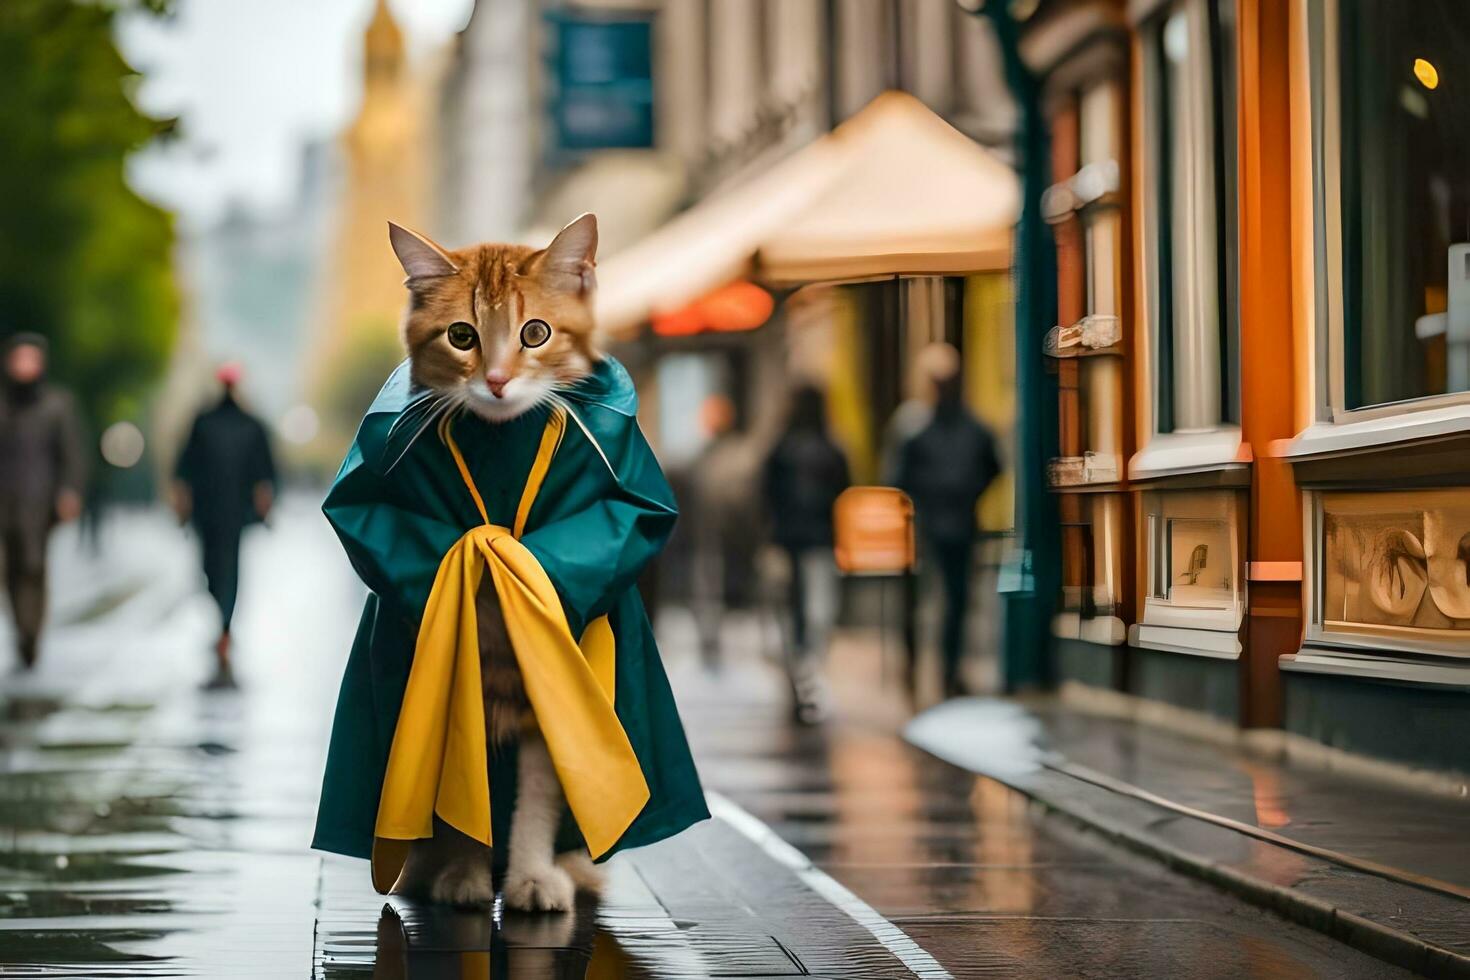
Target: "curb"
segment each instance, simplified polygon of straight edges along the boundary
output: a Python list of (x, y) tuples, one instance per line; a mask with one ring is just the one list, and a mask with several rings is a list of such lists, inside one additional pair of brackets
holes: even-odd
[(1400, 931), (1389, 928), (1285, 886), (1273, 884), (1183, 850), (1133, 828), (1085, 812), (1084, 808), (1067, 806), (1017, 782), (998, 779), (1048, 810), (1181, 872), (1197, 878), (1280, 915), (1387, 962), (1435, 978), (1470, 978), (1470, 958)]
[[(1061, 801), (1033, 782), (1020, 777), (1023, 771), (984, 771), (951, 758), (906, 730), (903, 737), (911, 744), (951, 764), (1008, 786), (1043, 808), (1182, 873), (1201, 880), (1388, 963), (1431, 977), (1449, 980), (1470, 980), (1470, 957), (1376, 922), (1289, 887), (1275, 884), (1178, 847), (1143, 830), (1094, 812), (1086, 806)], [(1103, 793), (1111, 791), (1049, 766), (1045, 770)], [(1143, 807), (1154, 805), (1137, 800)]]

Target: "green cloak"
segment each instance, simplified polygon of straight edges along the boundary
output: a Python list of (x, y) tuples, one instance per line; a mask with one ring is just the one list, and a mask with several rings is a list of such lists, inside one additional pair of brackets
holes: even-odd
[[(574, 638), (596, 618), (607, 614), (616, 644), (614, 707), (649, 789), (649, 800), (609, 853), (667, 838), (710, 815), (635, 581), (669, 537), (677, 512), (670, 489), (638, 426), (636, 392), (624, 367), (607, 356), (589, 377), (564, 396), (572, 416), (528, 516), (522, 542), (553, 584)], [(370, 592), (349, 657), (333, 724), (313, 847), (362, 859), (371, 857), (379, 799), (424, 609), (442, 559), (463, 535), (483, 522), (453, 460), (432, 426), (410, 443), (425, 405), (417, 404), (406, 361), (393, 373), (369, 409), (322, 508)], [(466, 412), (451, 425), (492, 524), (511, 525), (546, 424), (546, 412), (537, 410), (505, 423), (493, 424)], [(513, 759), (508, 767), (492, 760), (491, 813), (501, 841), (513, 804)]]

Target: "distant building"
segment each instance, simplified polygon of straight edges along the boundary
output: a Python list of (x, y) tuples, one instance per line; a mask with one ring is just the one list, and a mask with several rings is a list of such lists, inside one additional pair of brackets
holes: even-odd
[(430, 213), (429, 181), (434, 157), (424, 86), (407, 69), (402, 35), (384, 0), (379, 0), (364, 36), (364, 83), (361, 107), (342, 138), (345, 172), (337, 228), (329, 259), (335, 266), (327, 285), (327, 321), (330, 325), (329, 354), (348, 341), (359, 342), (363, 331), (377, 334), (387, 330), (396, 339), (396, 327), (403, 301), (402, 273), (387, 243), (387, 220), (424, 228)]
[(457, 247), (477, 241), (514, 240), (532, 208), (535, 123), (532, 88), (537, 53), (531, 43), (535, 5), (519, 0), (479, 0), (466, 27), (455, 38), (442, 84), (438, 108), (438, 166), (434, 187), (434, 220), (429, 230), (444, 246)]
[[(181, 225), (175, 257), (186, 298), (181, 334), (156, 408), (155, 437), (169, 450), (184, 437), (183, 428), (212, 387), (213, 367), (224, 360), (240, 361), (245, 369), (245, 393), (252, 405), (271, 423), (308, 396), (310, 355), (319, 341), (320, 286), (336, 191), (336, 159), (332, 146), (312, 142), (302, 148), (299, 184), (294, 199), (280, 211), (260, 212), (236, 204), (217, 222), (201, 229)], [(159, 454), (159, 464), (168, 465), (172, 451)]]
[(204, 350), (211, 359), (239, 360), (245, 366), (251, 398), (267, 417), (274, 418), (302, 398), (306, 380), (303, 369), (316, 332), (314, 322), (318, 298), (316, 290), (328, 237), (332, 194), (332, 148), (318, 143), (303, 148), (300, 187), (290, 206), (277, 213), (258, 214), (239, 207), (231, 208), (218, 223), (190, 239), (186, 265), (194, 285), (195, 315), (199, 322)]
[(403, 37), (384, 0), (379, 0), (364, 35), (363, 92), (360, 108), (340, 140), (344, 178), (327, 260), (321, 317), (325, 331), (312, 359), (312, 384), (330, 443), (346, 438), (393, 365), (403, 357), (398, 327), (404, 300), (401, 269), (387, 242), (387, 221), (427, 230), (431, 215), (430, 181), (436, 156), (430, 78), (409, 71)]

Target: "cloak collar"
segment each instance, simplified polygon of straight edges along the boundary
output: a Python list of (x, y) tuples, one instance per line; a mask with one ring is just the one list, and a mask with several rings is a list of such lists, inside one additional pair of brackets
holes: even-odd
[[(433, 423), (426, 399), (433, 397), (429, 390), (412, 384), (410, 360), (405, 359), (394, 370), (368, 409), (357, 433), (357, 442), (364, 459), (376, 472), (386, 473), (408, 449), (423, 422), (429, 423), (423, 434), (432, 434)], [(638, 406), (637, 393), (631, 378), (621, 363), (609, 355), (603, 355), (589, 375), (574, 385), (557, 393), (576, 422), (595, 443), (603, 432), (613, 432), (613, 424), (624, 418), (636, 417)], [(544, 413), (534, 410), (500, 425), (524, 424), (531, 417), (544, 418)], [(416, 412), (425, 415), (422, 420), (415, 418)], [(604, 417), (602, 413), (611, 413), (613, 418)]]

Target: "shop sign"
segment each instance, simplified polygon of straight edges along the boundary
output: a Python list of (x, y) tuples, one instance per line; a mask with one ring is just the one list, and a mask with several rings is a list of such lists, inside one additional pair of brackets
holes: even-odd
[(544, 14), (548, 51), (548, 110), (552, 152), (580, 152), (614, 148), (652, 148), (654, 144), (654, 117), (652, 15), (647, 13), (557, 9)]
[(915, 563), (914, 510), (911, 499), (896, 487), (851, 487), (838, 497), (834, 509), (835, 559), (839, 570), (846, 574), (870, 575), (900, 574), (912, 569)]

